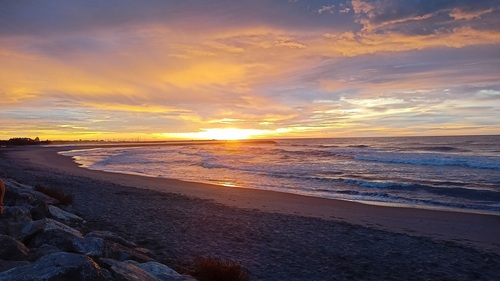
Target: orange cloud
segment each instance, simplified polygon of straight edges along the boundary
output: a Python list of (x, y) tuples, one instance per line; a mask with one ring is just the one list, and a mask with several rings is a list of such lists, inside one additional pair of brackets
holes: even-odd
[(244, 65), (216, 62), (196, 62), (196, 63), (185, 68), (169, 71), (162, 76), (162, 81), (171, 84), (181, 87), (194, 87), (199, 85), (214, 84), (224, 85), (244, 80), (246, 72), (246, 66)]
[(279, 47), (286, 47), (290, 48), (303, 49), (307, 46), (301, 43), (288, 40), (279, 40), (274, 43), (274, 46)]
[(450, 16), (454, 18), (456, 20), (469, 20), (479, 18), (482, 16), (493, 12), (493, 9), (489, 9), (477, 11), (466, 11), (456, 8), (451, 10)]
[(459, 48), (473, 45), (500, 44), (500, 31), (476, 30), (469, 27), (455, 28), (452, 33), (423, 35), (406, 35), (394, 32), (382, 34), (374, 33), (363, 33), (355, 34), (348, 32), (334, 35), (329, 33), (323, 35), (326, 39), (328, 43), (323, 45), (325, 52), (332, 55), (336, 54), (340, 54), (344, 56), (355, 56), (380, 52), (400, 52), (412, 50), (419, 50), (437, 47), (444, 47)]

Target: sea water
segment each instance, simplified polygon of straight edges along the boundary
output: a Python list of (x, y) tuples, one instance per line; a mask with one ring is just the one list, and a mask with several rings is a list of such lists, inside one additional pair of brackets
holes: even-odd
[(221, 185), (231, 188), (250, 188), (270, 190), (327, 198), (354, 201), (371, 204), (485, 213), (500, 215), (500, 136), (456, 136), (448, 137), (343, 138), (276, 140), (276, 144), (242, 143), (232, 142), (197, 145), (192, 144), (127, 147), (110, 147), (64, 151), (63, 155), (71, 156), (80, 164), (89, 169), (175, 179)]

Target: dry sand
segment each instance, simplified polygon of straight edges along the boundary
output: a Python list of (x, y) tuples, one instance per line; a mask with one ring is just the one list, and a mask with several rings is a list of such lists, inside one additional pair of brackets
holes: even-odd
[(187, 265), (193, 257), (211, 255), (242, 262), (243, 266), (249, 269), (253, 280), (271, 280), (418, 279), (452, 279), (456, 280), (479, 279), (487, 280), (500, 275), (500, 216), (376, 206), (343, 201), (302, 196), (277, 192), (218, 186), (174, 180), (88, 170), (77, 165), (69, 158), (56, 153), (69, 148), (54, 147), (38, 148), (4, 149), (0, 175), (21, 180), (30, 184), (39, 183), (59, 187), (75, 194), (74, 210), (89, 221), (89, 225), (116, 231), (152, 249), (168, 263), (177, 267)]

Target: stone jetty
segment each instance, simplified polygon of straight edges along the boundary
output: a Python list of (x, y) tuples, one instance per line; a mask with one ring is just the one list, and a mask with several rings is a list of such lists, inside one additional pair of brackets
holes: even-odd
[(3, 213), (0, 217), (0, 281), (31, 280), (94, 280), (101, 281), (115, 280), (188, 281), (196, 279), (187, 275), (182, 275), (165, 265), (155, 260), (155, 256), (151, 251), (121, 237), (110, 231), (89, 230), (84, 219), (71, 212), (69, 207), (61, 205), (58, 200), (38, 191), (34, 187), (22, 184), (11, 179), (3, 179), (5, 186), (5, 196), (3, 204)]

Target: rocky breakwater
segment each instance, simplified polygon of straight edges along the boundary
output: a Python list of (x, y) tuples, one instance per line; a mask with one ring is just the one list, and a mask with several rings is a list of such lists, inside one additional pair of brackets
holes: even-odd
[(5, 187), (5, 193), (3, 213), (0, 217), (0, 281), (33, 280), (195, 280), (192, 276), (182, 275), (155, 260), (154, 254), (150, 251), (122, 238), (114, 233), (107, 231), (89, 231), (85, 226), (84, 220), (61, 206), (59, 201), (43, 193), (37, 191), (31, 186), (24, 185), (10, 179), (4, 179)]

